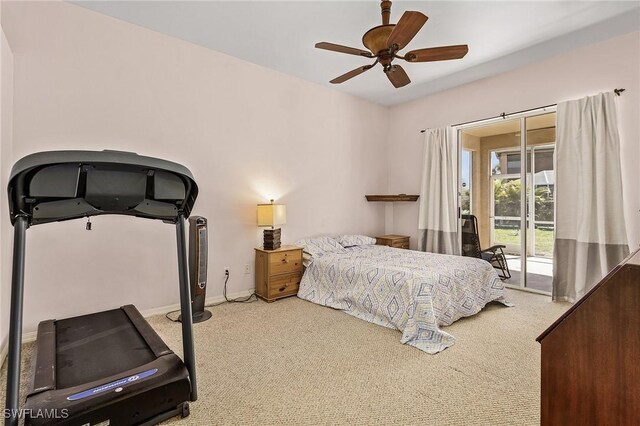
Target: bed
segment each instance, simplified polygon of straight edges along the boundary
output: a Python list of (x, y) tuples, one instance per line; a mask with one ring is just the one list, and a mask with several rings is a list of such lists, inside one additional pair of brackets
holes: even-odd
[(455, 337), (440, 329), (461, 318), (476, 315), (488, 302), (495, 301), (511, 306), (505, 299), (504, 285), (491, 265), (484, 260), (473, 258), (420, 252), (375, 245), (375, 239), (363, 236), (345, 236), (341, 238), (325, 237), (301, 240), (295, 244), (303, 247), (306, 267), (297, 296), (308, 301), (339, 310), (369, 322), (401, 331), (401, 342), (429, 353), (437, 353), (454, 344)]

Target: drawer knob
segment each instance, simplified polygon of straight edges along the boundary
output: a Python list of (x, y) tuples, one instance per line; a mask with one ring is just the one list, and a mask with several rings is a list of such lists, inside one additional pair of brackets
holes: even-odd
[(288, 259), (286, 257), (282, 259), (282, 263), (286, 263), (284, 264), (288, 263)]
[(279, 288), (280, 293), (281, 292), (285, 291), (288, 285), (284, 285), (283, 287)]

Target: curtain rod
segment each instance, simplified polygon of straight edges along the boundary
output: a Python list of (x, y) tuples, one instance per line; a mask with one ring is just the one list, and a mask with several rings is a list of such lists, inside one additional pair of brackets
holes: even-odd
[[(501, 118), (505, 119), (512, 115), (514, 115), (533, 111), (557, 106), (557, 104), (551, 104), (545, 106), (524, 110), (508, 113), (508, 114), (504, 112), (496, 116), (478, 120), (474, 120), (466, 122), (455, 124), (450, 127), (456, 127), (478, 122), (479, 123), (485, 121)], [(617, 88), (612, 91), (616, 94), (615, 95), (619, 96), (627, 89), (621, 88)], [(421, 129), (420, 133), (426, 132), (426, 129)]]

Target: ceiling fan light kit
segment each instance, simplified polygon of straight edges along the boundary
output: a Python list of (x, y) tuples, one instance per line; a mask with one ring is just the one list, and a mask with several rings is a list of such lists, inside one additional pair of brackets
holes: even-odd
[(387, 41), (392, 32), (395, 27), (392, 23), (387, 25), (383, 25), (372, 28), (365, 33), (362, 39), (363, 45), (372, 52), (380, 52), (387, 49)]
[(336, 52), (355, 55), (375, 59), (374, 63), (357, 68), (329, 81), (334, 84), (342, 83), (372, 68), (379, 63), (383, 66), (383, 70), (395, 88), (403, 87), (411, 82), (407, 74), (401, 66), (391, 64), (394, 59), (402, 59), (408, 62), (427, 62), (457, 59), (464, 57), (468, 51), (468, 45), (458, 45), (419, 49), (408, 52), (403, 56), (399, 55), (398, 51), (403, 49), (415, 36), (429, 18), (418, 11), (406, 11), (399, 20), (397, 24), (389, 24), (392, 1), (385, 0), (381, 2), (382, 25), (371, 28), (363, 35), (362, 42), (369, 51), (325, 42), (316, 43), (315, 47)]

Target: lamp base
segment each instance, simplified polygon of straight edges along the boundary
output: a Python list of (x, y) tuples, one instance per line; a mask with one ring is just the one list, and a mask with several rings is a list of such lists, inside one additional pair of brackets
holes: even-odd
[(281, 228), (275, 229), (268, 229), (264, 230), (264, 239), (263, 246), (264, 250), (275, 250), (281, 248)]

